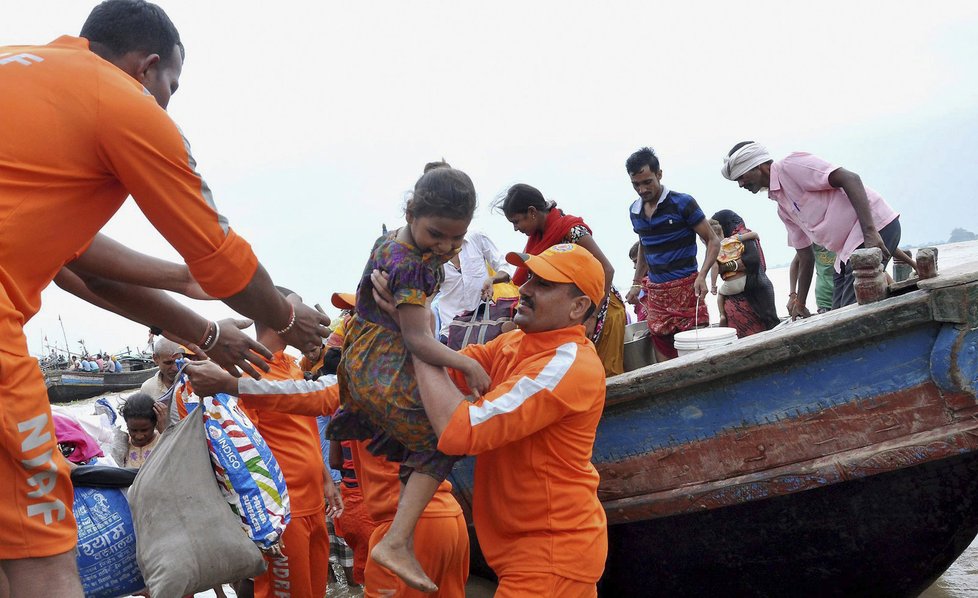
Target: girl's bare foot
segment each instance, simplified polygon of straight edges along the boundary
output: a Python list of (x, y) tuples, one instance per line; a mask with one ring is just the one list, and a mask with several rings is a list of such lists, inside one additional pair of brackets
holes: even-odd
[(437, 591), (438, 587), (426, 574), (410, 549), (406, 546), (394, 546), (387, 542), (386, 536), (371, 550), (371, 558), (378, 563), (396, 574), (409, 586), (419, 591), (428, 593)]

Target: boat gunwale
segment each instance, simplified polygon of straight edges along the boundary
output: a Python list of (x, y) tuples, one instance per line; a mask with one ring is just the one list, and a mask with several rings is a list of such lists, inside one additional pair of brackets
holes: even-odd
[[(739, 340), (735, 344), (699, 351), (659, 364), (655, 364), (607, 379), (606, 408), (691, 386), (700, 385), (723, 378), (756, 370), (856, 343), (863, 343), (917, 326), (940, 322), (934, 317), (934, 291), (918, 290), (874, 304), (859, 306), (853, 305), (812, 318), (786, 324), (783, 329), (764, 332)], [(963, 292), (964, 285), (940, 290)]]

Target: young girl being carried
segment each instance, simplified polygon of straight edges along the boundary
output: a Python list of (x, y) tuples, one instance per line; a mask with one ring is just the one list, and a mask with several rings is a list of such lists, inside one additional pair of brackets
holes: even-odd
[[(433, 337), (428, 301), (433, 297), (443, 276), (443, 264), (458, 252), (476, 207), (474, 184), (465, 173), (451, 168), (438, 168), (425, 173), (417, 182), (405, 209), (407, 225), (376, 240), (357, 290), (355, 315), (347, 326), (338, 376), (342, 408), (329, 424), (327, 435), (333, 440), (370, 440), (368, 447), (372, 453), (401, 463), (401, 496), (390, 530), (371, 552), (371, 558), (400, 576), (409, 586), (428, 593), (437, 589), (413, 555), (413, 532), (420, 515), (440, 483), (446, 478), (457, 458), (437, 452), (437, 440), (423, 407), (414, 374), (411, 355), (435, 366), (449, 367), (463, 372), (470, 388), (477, 393), (486, 391), (491, 379), (477, 362), (444, 346)], [(373, 298), (370, 275), (376, 269), (387, 273), (399, 321), (382, 312)]]

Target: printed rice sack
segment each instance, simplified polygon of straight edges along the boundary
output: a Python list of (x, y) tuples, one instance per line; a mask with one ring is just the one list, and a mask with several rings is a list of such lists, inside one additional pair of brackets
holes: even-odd
[(290, 520), (289, 498), (284, 476), (267, 444), (247, 416), (239, 410), (233, 397), (220, 393), (215, 396), (203, 399), (205, 429), (207, 434), (210, 456), (218, 483), (225, 498), (239, 518), (249, 536), (262, 551), (274, 550)]
[(143, 589), (145, 585), (136, 559), (136, 539), (132, 515), (125, 494), (118, 488), (89, 488), (76, 486), (74, 490), (74, 503), (73, 510), (77, 523), (78, 531), (77, 564), (86, 598), (109, 598), (131, 594)]

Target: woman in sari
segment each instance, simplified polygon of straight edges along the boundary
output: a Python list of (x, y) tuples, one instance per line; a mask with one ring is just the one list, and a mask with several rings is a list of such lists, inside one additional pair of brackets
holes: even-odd
[[(776, 311), (773, 285), (766, 275), (766, 265), (759, 239), (742, 239), (743, 247), (742, 255), (736, 261), (736, 269), (747, 271), (743, 291), (725, 296), (723, 313), (720, 314), (720, 325), (736, 328), (739, 339), (772, 328), (781, 323)], [(731, 210), (721, 210), (711, 217), (720, 224), (724, 237), (740, 240), (750, 231), (741, 217)]]
[[(582, 218), (566, 214), (556, 207), (555, 202), (545, 200), (541, 192), (534, 187), (524, 184), (516, 184), (509, 188), (504, 196), (495, 205), (513, 225), (514, 229), (528, 236), (524, 252), (533, 255), (539, 254), (551, 246), (562, 243), (574, 243), (587, 249), (604, 266), (606, 298), (586, 323), (591, 338), (604, 365), (606, 376), (623, 373), (624, 332), (626, 323), (625, 307), (621, 297), (612, 285), (614, 269), (593, 238), (591, 229), (587, 226)], [(527, 281), (528, 273), (525, 267), (519, 267), (511, 279), (518, 287)]]

